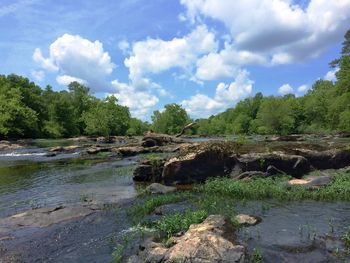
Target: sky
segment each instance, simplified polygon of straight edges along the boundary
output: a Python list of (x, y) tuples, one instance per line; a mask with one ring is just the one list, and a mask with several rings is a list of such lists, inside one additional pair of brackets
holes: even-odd
[(116, 1), (102, 0), (97, 1), (87, 0), (0, 0), (0, 74), (18, 74), (29, 78), (43, 88), (50, 84), (55, 90), (65, 90), (70, 82), (77, 81), (90, 87), (92, 93), (99, 98), (114, 94), (120, 104), (128, 106), (132, 115), (148, 121), (154, 110), (162, 110), (167, 103), (180, 103), (193, 118), (202, 118), (221, 112), (234, 105), (239, 101), (260, 92), (265, 96), (292, 94), (302, 97), (317, 79), (335, 80), (335, 69), (330, 69), (328, 63), (339, 56), (344, 34), (350, 27), (350, 0), (155, 0), (120, 0)]

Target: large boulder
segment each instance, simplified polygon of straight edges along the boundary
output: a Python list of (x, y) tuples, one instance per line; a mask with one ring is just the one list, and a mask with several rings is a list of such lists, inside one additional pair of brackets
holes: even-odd
[(203, 182), (210, 177), (225, 176), (229, 175), (232, 170), (237, 163), (235, 156), (231, 156), (217, 149), (206, 148), (204, 147), (200, 147), (196, 151), (192, 151), (170, 159), (165, 163), (162, 176), (163, 180), (166, 185), (199, 183)]
[(300, 155), (306, 158), (315, 169), (338, 169), (343, 168), (350, 165), (350, 151), (347, 150), (335, 149), (324, 151), (319, 151), (321, 152), (316, 151), (301, 149), (298, 150), (298, 155)]
[(293, 177), (300, 178), (305, 174), (311, 172), (312, 168), (309, 162), (305, 157), (297, 155), (287, 155), (283, 153), (255, 153), (242, 155), (238, 158), (239, 162), (243, 171), (260, 171), (264, 172), (267, 171), (268, 167), (271, 166), (280, 171), (293, 176)]
[(150, 160), (146, 160), (142, 161), (134, 171), (133, 175), (133, 179), (134, 181), (143, 182), (161, 182), (161, 180), (163, 169), (164, 163), (165, 161), (161, 159), (154, 159)]
[(164, 134), (160, 134), (151, 132), (147, 132), (149, 133), (146, 133), (142, 140), (141, 145), (145, 147), (162, 146), (167, 144), (176, 143), (183, 143), (184, 141), (176, 137)]
[(245, 260), (245, 248), (241, 245), (237, 244), (234, 239), (234, 229), (229, 219), (220, 215), (210, 215), (203, 223), (191, 225), (187, 232), (182, 236), (171, 239), (176, 244), (168, 249), (158, 243), (148, 241), (143, 247), (143, 251), (140, 251), (138, 255), (131, 257), (128, 262), (162, 262), (166, 263), (175, 262), (222, 262), (243, 263)]

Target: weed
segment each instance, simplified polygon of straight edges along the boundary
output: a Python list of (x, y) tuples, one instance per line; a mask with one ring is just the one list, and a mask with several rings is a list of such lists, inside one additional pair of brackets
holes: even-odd
[(251, 256), (251, 261), (255, 263), (261, 263), (263, 261), (263, 257), (261, 252), (259, 248), (255, 248), (254, 247), (253, 252)]
[(349, 226), (346, 231), (342, 237), (342, 240), (346, 248), (350, 251), (350, 226)]
[(149, 214), (154, 211), (155, 208), (169, 203), (175, 203), (188, 199), (193, 196), (192, 195), (192, 194), (188, 192), (182, 192), (178, 193), (174, 193), (165, 195), (161, 195), (153, 196), (147, 199), (143, 202), (135, 205), (133, 206), (127, 211), (128, 215), (132, 220), (134, 224), (135, 225), (139, 224), (143, 217)]

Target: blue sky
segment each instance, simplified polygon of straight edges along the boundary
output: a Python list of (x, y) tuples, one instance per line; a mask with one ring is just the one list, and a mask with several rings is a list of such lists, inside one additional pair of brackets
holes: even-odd
[(328, 62), (339, 56), (340, 44), (346, 31), (350, 26), (350, 0), (302, 0), (298, 1), (286, 0), (141, 0), (98, 1), (78, 0), (73, 1), (23, 0), (0, 0), (0, 74), (16, 73), (27, 77), (44, 87), (48, 84), (59, 90), (65, 89), (69, 81), (76, 80), (89, 86), (94, 94), (101, 97), (111, 94), (116, 95), (120, 103), (129, 107), (133, 115), (148, 120), (155, 109), (162, 109), (166, 103), (181, 103), (193, 118), (207, 117), (233, 106), (240, 100), (259, 92), (265, 95), (282, 95), (288, 93), (302, 96), (317, 78), (334, 80), (334, 72), (328, 66)]

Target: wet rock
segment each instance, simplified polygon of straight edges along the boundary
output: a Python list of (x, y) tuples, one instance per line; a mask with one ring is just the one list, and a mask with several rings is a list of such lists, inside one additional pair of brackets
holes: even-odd
[(324, 176), (315, 176), (309, 177), (305, 179), (300, 179), (292, 180), (288, 181), (288, 185), (291, 186), (296, 185), (300, 185), (304, 186), (308, 188), (316, 188), (329, 185), (335, 179), (333, 178), (335, 177), (326, 175)]
[(222, 152), (211, 149), (200, 148), (195, 152), (190, 152), (180, 156), (172, 158), (165, 163), (163, 172), (162, 177), (166, 185), (181, 184), (189, 184), (194, 183), (203, 182), (210, 177), (225, 176), (229, 175), (232, 170), (237, 163), (235, 156), (230, 156)]
[(146, 190), (148, 192), (152, 194), (164, 194), (177, 191), (176, 190), (176, 187), (167, 186), (157, 183), (153, 183), (147, 187)]
[(59, 206), (48, 208), (42, 208), (31, 210), (18, 214), (5, 218), (0, 219), (0, 233), (5, 233), (8, 231), (23, 227), (45, 227), (70, 219), (82, 217), (91, 214), (94, 210), (87, 206), (75, 205), (71, 206)]
[(56, 153), (69, 152), (73, 152), (82, 147), (77, 145), (76, 145), (73, 145), (64, 147), (61, 146), (53, 147), (49, 149), (49, 152), (52, 153)]
[(301, 178), (305, 174), (311, 172), (312, 168), (309, 162), (305, 157), (297, 155), (288, 155), (281, 153), (255, 153), (251, 154), (247, 154), (241, 155), (238, 159), (239, 162), (243, 171), (260, 171), (265, 172), (269, 166), (273, 166), (279, 170), (285, 173), (297, 178)]
[(163, 169), (164, 163), (165, 161), (161, 159), (156, 159), (152, 160), (148, 160), (142, 161), (139, 165), (134, 171), (133, 175), (133, 179), (134, 181), (145, 182), (161, 182), (162, 178), (161, 180)]
[(238, 214), (235, 218), (240, 225), (247, 226), (253, 226), (261, 222), (262, 220), (261, 218), (256, 216), (243, 214)]
[(191, 225), (188, 231), (182, 236), (173, 238), (174, 246), (168, 249), (164, 247), (159, 243), (151, 242), (149, 239), (144, 246), (143, 251), (139, 251), (139, 255), (131, 257), (128, 262), (183, 262), (236, 262), (243, 263), (245, 260), (245, 248), (234, 241), (234, 229), (229, 219), (220, 215), (210, 215), (203, 223)]
[(350, 166), (350, 151), (345, 150), (335, 149), (324, 151), (319, 152), (310, 150), (302, 150), (300, 149), (298, 153), (300, 155), (307, 159), (314, 168), (317, 169), (323, 170), (324, 169), (338, 169), (343, 168), (347, 166)]

